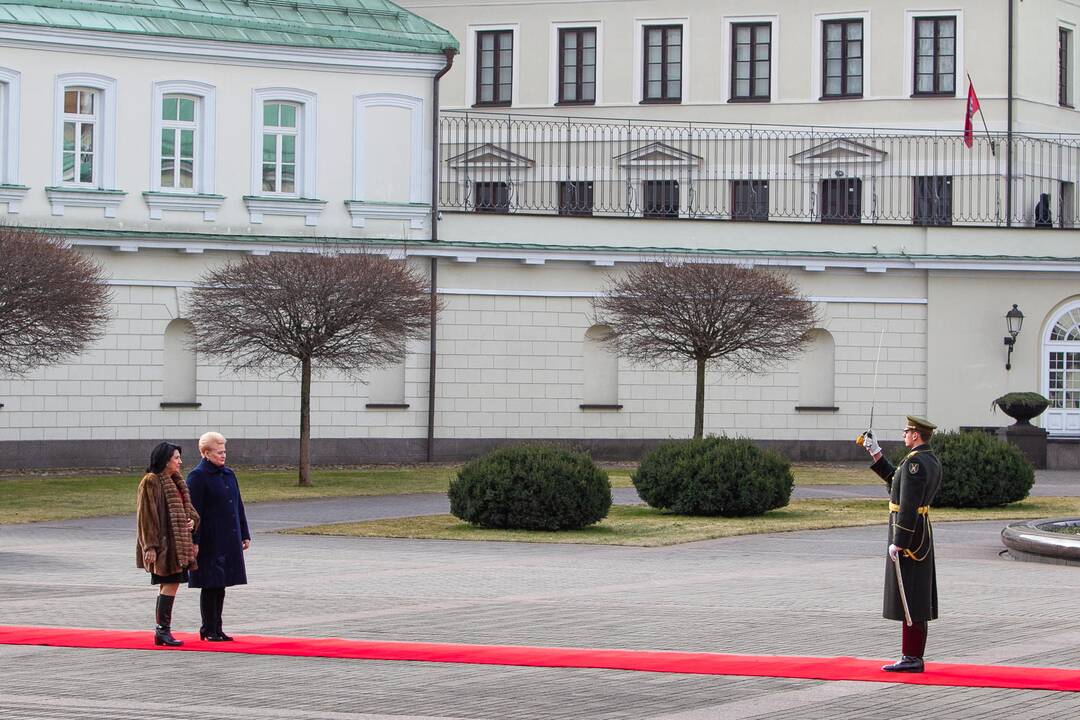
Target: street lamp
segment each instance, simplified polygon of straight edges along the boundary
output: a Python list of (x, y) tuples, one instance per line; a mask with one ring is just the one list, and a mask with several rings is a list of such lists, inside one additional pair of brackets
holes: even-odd
[(1004, 337), (1004, 343), (1008, 348), (1008, 352), (1006, 366), (1006, 370), (1011, 370), (1011, 357), (1014, 347), (1016, 339), (1022, 327), (1024, 317), (1023, 313), (1019, 310), (1017, 304), (1013, 304), (1012, 309), (1007, 312), (1005, 316), (1009, 336)]

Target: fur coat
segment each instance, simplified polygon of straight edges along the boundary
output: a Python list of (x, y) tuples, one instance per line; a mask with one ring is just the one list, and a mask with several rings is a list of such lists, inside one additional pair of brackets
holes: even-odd
[[(199, 525), (199, 516), (190, 501), (190, 497), (185, 483), (179, 473), (169, 477), (148, 472), (140, 482), (137, 494), (137, 525), (136, 566), (162, 577), (175, 574), (184, 569), (193, 569), (196, 565), (195, 561), (196, 549), (193, 544), (191, 532), (184, 529), (188, 519), (194, 520), (196, 531)], [(169, 495), (173, 493), (165, 486), (167, 482), (174, 488), (185, 516), (181, 518), (171, 518), (169, 510)], [(156, 560), (147, 568), (144, 559), (146, 550), (155, 550)]]

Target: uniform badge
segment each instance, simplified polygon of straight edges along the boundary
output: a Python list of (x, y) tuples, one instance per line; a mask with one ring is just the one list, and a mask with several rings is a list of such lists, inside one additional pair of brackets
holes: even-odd
[(920, 468), (920, 464), (916, 462), (913, 462), (909, 464), (908, 470), (909, 474), (918, 474)]

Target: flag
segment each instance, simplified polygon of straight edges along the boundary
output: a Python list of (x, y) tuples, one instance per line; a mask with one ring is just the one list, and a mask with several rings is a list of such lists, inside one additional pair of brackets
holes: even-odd
[(972, 148), (974, 135), (973, 128), (973, 118), (976, 112), (980, 111), (980, 104), (973, 86), (969, 77), (969, 87), (967, 99), (964, 132), (964, 143), (968, 148)]

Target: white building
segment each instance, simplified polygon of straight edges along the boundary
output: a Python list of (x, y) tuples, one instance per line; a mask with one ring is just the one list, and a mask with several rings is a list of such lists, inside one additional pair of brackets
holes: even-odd
[[(523, 438), (571, 440), (609, 454), (631, 454), (649, 441), (690, 435), (694, 387), (689, 372), (628, 366), (596, 343), (590, 301), (619, 267), (665, 255), (786, 266), (823, 311), (814, 349), (788, 368), (752, 379), (709, 374), (706, 431), (750, 436), (801, 457), (845, 457), (868, 418), (877, 341), (885, 329), (875, 422), (887, 437), (907, 413), (926, 414), (944, 427), (1003, 425), (989, 401), (1008, 390), (1040, 390), (1056, 402), (1043, 418), (1052, 435), (1052, 464), (1077, 463), (1072, 438), (1080, 436), (1080, 264), (1075, 246), (1080, 148), (1075, 98), (1077, 4), (1071, 0), (1029, 0), (1015, 5), (1013, 95), (1009, 100), (1007, 4), (929, 2), (912, 8), (870, 0), (840, 13), (835, 3), (696, 1), (474, 2), (423, 0), (402, 4), (457, 36), (462, 51), (440, 84), (439, 224), (429, 223), (433, 80), (454, 40), (438, 28), (376, 0), (281, 2), (226, 0), (220, 12), (182, 10), (167, 0), (120, 3), (64, 0), (65, 14), (49, 14), (35, 3), (0, 2), (1, 214), (24, 225), (53, 227), (104, 263), (112, 277), (117, 317), (100, 345), (71, 363), (0, 383), (0, 465), (140, 463), (152, 439), (188, 439), (211, 427), (228, 435), (239, 461), (292, 460), (300, 407), (294, 379), (237, 377), (185, 352), (184, 292), (205, 268), (234, 253), (295, 251), (325, 236), (408, 256), (420, 268), (434, 267), (446, 307), (437, 324), (433, 404), (426, 343), (366, 385), (328, 377), (314, 384), (313, 422), (315, 462), (459, 457), (496, 442)], [(960, 138), (969, 72), (974, 80), (994, 142), (980, 128), (970, 150)], [(1015, 302), (1027, 316), (1006, 371), (1004, 314)], [(91, 137), (91, 149), (64, 141)]]

